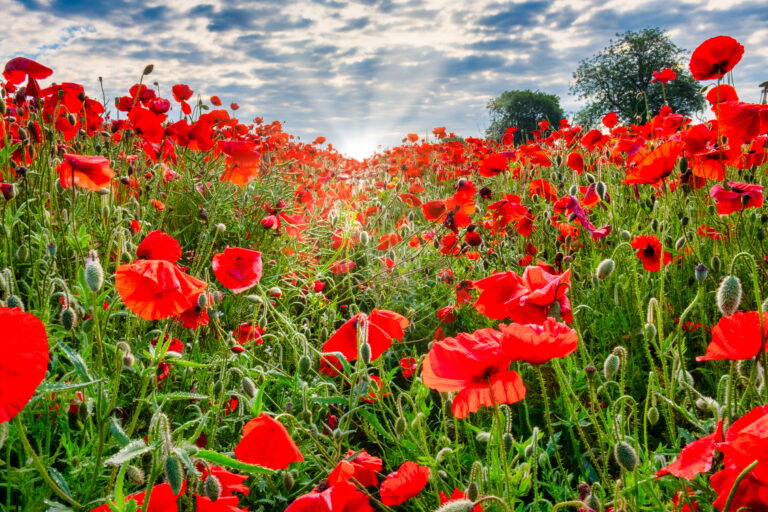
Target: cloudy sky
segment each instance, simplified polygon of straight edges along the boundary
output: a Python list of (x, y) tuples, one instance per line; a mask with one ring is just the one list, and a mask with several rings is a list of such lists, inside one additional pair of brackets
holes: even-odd
[(677, 44), (690, 51), (706, 38), (722, 34), (734, 37), (746, 46), (746, 55), (734, 72), (738, 89), (745, 100), (758, 101), (757, 84), (768, 79), (768, 7), (764, 1), (714, 0), (555, 0), (551, 1), (345, 0), (263, 0), (244, 2), (221, 0), (183, 0), (136, 2), (128, 0), (0, 0), (0, 9), (6, 21), (0, 43), (0, 62), (21, 54), (55, 69), (52, 80), (81, 82), (92, 96), (100, 97), (97, 78), (102, 75), (108, 99), (123, 94), (149, 62), (156, 66), (151, 78), (169, 98), (171, 84), (186, 83), (205, 99), (217, 93), (227, 105), (235, 100), (240, 106), (237, 116), (246, 123), (256, 116), (284, 121), (286, 130), (310, 141), (320, 134), (346, 152), (360, 157), (379, 145), (395, 145), (407, 132), (428, 133), (437, 125), (463, 135), (480, 135), (489, 122), (485, 104), (504, 90), (529, 88), (559, 94), (566, 112), (576, 112), (581, 104), (567, 92), (570, 79), (579, 61), (602, 49), (617, 32), (657, 26), (666, 29)]

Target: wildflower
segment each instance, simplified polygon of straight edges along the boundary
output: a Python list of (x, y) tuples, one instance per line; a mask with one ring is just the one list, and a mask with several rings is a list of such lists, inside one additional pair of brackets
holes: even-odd
[[(361, 343), (367, 343), (371, 349), (371, 361), (376, 359), (391, 346), (392, 340), (402, 341), (404, 334), (404, 330), (409, 324), (408, 319), (401, 315), (392, 311), (375, 309), (368, 315), (359, 313), (351, 318), (340, 327), (323, 345), (323, 352), (341, 352), (349, 362), (358, 358), (358, 339)], [(359, 333), (366, 333), (368, 337), (362, 338)]]
[(500, 324), (502, 352), (513, 361), (524, 361), (531, 364), (543, 364), (554, 358), (563, 358), (575, 351), (578, 344), (578, 335), (576, 331), (564, 324), (558, 322), (551, 318), (547, 318), (542, 325), (532, 324), (525, 325), (517, 323), (506, 325)]
[(736, 40), (728, 36), (718, 36), (705, 41), (695, 49), (691, 56), (689, 67), (693, 77), (697, 80), (704, 80), (717, 79), (721, 78), (738, 64), (742, 57), (744, 52), (744, 47)]
[(751, 359), (757, 356), (761, 350), (765, 350), (768, 337), (768, 313), (763, 313), (763, 328), (761, 334), (759, 314), (756, 310), (751, 312), (740, 312), (727, 316), (722, 317), (712, 329), (712, 339), (706, 350), (705, 355), (697, 357), (697, 361), (717, 360), (717, 359), (740, 360)]
[(660, 242), (654, 235), (641, 235), (635, 237), (631, 242), (631, 246), (637, 250), (636, 255), (641, 261), (644, 268), (648, 271), (659, 271), (664, 266), (668, 265), (672, 260), (672, 255), (668, 251), (664, 251)]
[(93, 191), (98, 191), (109, 186), (114, 175), (114, 171), (110, 167), (109, 160), (101, 156), (87, 156), (71, 154), (64, 154), (62, 163), (56, 168), (59, 175), (61, 186), (66, 189), (74, 185)]
[(287, 468), (293, 462), (301, 462), (305, 459), (283, 425), (266, 414), (262, 414), (247, 423), (243, 428), (242, 438), (235, 448), (235, 456), (238, 460), (252, 464), (260, 465), (275, 470)]
[(718, 214), (725, 215), (751, 208), (761, 207), (764, 201), (763, 192), (763, 186), (736, 182), (728, 182), (729, 191), (719, 184), (713, 186), (710, 190), (710, 196), (715, 200)]
[(256, 285), (262, 277), (262, 261), (260, 252), (241, 248), (231, 248), (227, 247), (223, 253), (218, 253), (213, 256), (212, 265), (213, 270), (219, 282), (236, 294), (240, 293)]
[(390, 473), (381, 485), (380, 490), (381, 501), (385, 505), (398, 505), (419, 494), (426, 485), (429, 477), (429, 468), (421, 466), (411, 461), (407, 461), (399, 467), (397, 471)]

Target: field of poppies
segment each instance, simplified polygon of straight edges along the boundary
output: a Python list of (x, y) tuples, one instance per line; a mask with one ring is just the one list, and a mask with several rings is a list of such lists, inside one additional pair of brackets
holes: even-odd
[[(237, 120), (237, 105), (195, 96), (192, 85), (155, 86), (152, 65), (114, 104), (76, 83), (54, 83), (52, 68), (21, 56), (4, 65), (0, 129), (0, 355), (0, 509), (10, 511), (216, 512), (513, 511), (768, 511), (768, 388), (765, 381), (768, 297), (763, 186), (768, 165), (768, 106), (740, 101), (731, 73), (746, 49), (728, 36), (703, 41), (690, 58), (691, 73), (706, 86), (710, 110), (694, 120), (664, 108), (643, 125), (622, 125), (612, 112), (595, 128), (542, 122), (529, 144), (513, 145), (513, 126), (501, 141), (457, 136), (441, 127), (360, 161), (345, 157), (321, 137), (308, 144), (283, 131), (279, 122)], [(655, 74), (663, 84), (676, 79), (669, 68)]]

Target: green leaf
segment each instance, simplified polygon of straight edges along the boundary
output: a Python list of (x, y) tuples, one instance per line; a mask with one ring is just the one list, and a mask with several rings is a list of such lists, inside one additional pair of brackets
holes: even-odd
[(208, 395), (204, 395), (195, 393), (187, 392), (173, 392), (175, 393), (160, 394), (156, 397), (160, 400), (203, 400), (209, 398)]
[(274, 470), (258, 465), (245, 463), (214, 451), (206, 450), (199, 450), (195, 456), (196, 457), (216, 464), (222, 466), (248, 473), (257, 474), (275, 474)]
[(106, 381), (106, 379), (99, 379), (88, 382), (80, 383), (43, 383), (38, 387), (37, 391), (42, 393), (66, 391), (84, 388), (98, 383)]
[(94, 380), (90, 375), (87, 365), (80, 354), (72, 349), (59, 339), (57, 339), (57, 346), (62, 350), (73, 365), (78, 374), (82, 380), (90, 382)]
[(147, 445), (142, 439), (132, 441), (111, 457), (105, 461), (105, 465), (120, 465), (134, 458), (149, 452), (154, 448), (154, 445)]

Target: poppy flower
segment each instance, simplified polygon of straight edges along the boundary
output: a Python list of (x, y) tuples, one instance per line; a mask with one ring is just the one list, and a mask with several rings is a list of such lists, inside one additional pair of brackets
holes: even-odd
[(744, 360), (756, 357), (768, 338), (768, 312), (763, 313), (763, 330), (761, 335), (759, 314), (756, 310), (751, 312), (739, 312), (721, 318), (716, 325), (712, 327), (712, 339), (706, 350), (705, 355), (696, 357), (697, 361), (702, 361), (722, 359), (735, 360)]
[(677, 77), (677, 73), (673, 69), (669, 68), (666, 68), (660, 71), (653, 71), (653, 77), (651, 82), (658, 82), (664, 84), (674, 81)]
[(262, 261), (260, 252), (241, 248), (231, 248), (227, 247), (223, 253), (218, 253), (213, 256), (212, 265), (214, 273), (219, 281), (226, 287), (236, 294), (240, 293), (256, 285), (262, 277)]
[(263, 413), (259, 416), (251, 420), (243, 427), (242, 438), (235, 448), (234, 452), (237, 459), (250, 464), (255, 464), (275, 470), (287, 468), (291, 463), (304, 461), (303, 456), (283, 425), (271, 417)]
[(570, 284), (570, 269), (559, 275), (549, 273), (537, 266), (527, 266), (522, 277), (510, 271), (495, 274), (475, 282), (474, 287), (482, 291), (474, 305), (478, 312), (492, 319), (500, 320), (508, 318), (518, 323), (541, 324), (547, 319), (549, 308), (557, 301), (560, 306), (560, 313), (565, 321), (569, 323), (573, 321), (570, 304), (566, 294)]
[(197, 279), (183, 272), (174, 264), (165, 260), (139, 260), (132, 263), (121, 265), (117, 268), (115, 276), (115, 283), (117, 290), (126, 306), (132, 311), (145, 320), (156, 320), (178, 315), (195, 305), (196, 297), (205, 290), (207, 283)]
[(261, 154), (256, 147), (255, 143), (250, 141), (230, 140), (218, 142), (218, 149), (227, 155), (225, 170), (220, 177), (220, 181), (228, 181), (236, 185), (243, 187), (258, 175), (261, 161)]
[(386, 479), (382, 482), (380, 489), (380, 495), (382, 503), (389, 506), (402, 504), (410, 498), (418, 495), (427, 484), (430, 472), (429, 468), (410, 461), (406, 461), (394, 472), (389, 474)]
[(114, 171), (112, 170), (108, 159), (101, 156), (89, 156), (70, 154), (64, 154), (62, 163), (56, 168), (59, 175), (61, 186), (66, 189), (74, 185), (93, 191), (98, 191), (109, 186), (114, 175)]
[(0, 307), (0, 323), (3, 327), (4, 332), (2, 344), (3, 356), (0, 360), (0, 424), (9, 421), (21, 411), (32, 397), (36, 389), (44, 378), (48, 367), (49, 349), (47, 336), (44, 324), (37, 317), (18, 308)]
[(698, 474), (709, 471), (712, 467), (713, 463), (714, 453), (717, 448), (717, 443), (723, 442), (723, 435), (722, 420), (719, 420), (715, 432), (700, 439), (694, 441), (685, 446), (681, 451), (678, 457), (670, 464), (660, 469), (655, 475), (659, 477), (671, 474), (680, 478), (691, 480)]
[(577, 152), (573, 152), (568, 155), (566, 162), (567, 165), (578, 174), (582, 174), (585, 169), (585, 165), (583, 156)]
[(628, 159), (627, 177), (620, 183), (625, 184), (644, 184), (657, 185), (665, 178), (671, 174), (675, 167), (684, 146), (683, 142), (675, 141), (668, 141), (655, 148), (644, 147)]
[(7, 80), (6, 88), (10, 90), (14, 86), (21, 83), (27, 77), (26, 94), (35, 97), (40, 97), (40, 91), (37, 80), (49, 77), (53, 72), (53, 70), (33, 60), (23, 57), (17, 57), (8, 61), (5, 66), (3, 72), (3, 77)]
[(488, 157), (483, 160), (480, 165), (479, 170), (480, 175), (484, 177), (493, 177), (508, 169), (509, 159), (505, 156), (501, 154), (495, 154)]
[(399, 359), (399, 364), (404, 378), (409, 378), (413, 376), (417, 368), (418, 364), (416, 358), (410, 356)]
[[(441, 506), (449, 502), (459, 500), (463, 500), (467, 498), (464, 492), (457, 488), (454, 489), (450, 496), (448, 496), (442, 491), (439, 492), (439, 500)], [(471, 512), (483, 512), (482, 504), (477, 504), (472, 507)]]
[(398, 244), (403, 239), (400, 235), (394, 232), (391, 232), (384, 235), (383, 234), (379, 240), (379, 243), (377, 247), (378, 250), (386, 250)]
[(383, 463), (380, 458), (368, 454), (364, 448), (358, 453), (350, 448), (347, 454), (347, 458), (341, 461), (330, 474), (327, 480), (329, 485), (336, 485), (343, 482), (348, 482), (353, 479), (364, 487), (374, 486), (378, 484), (378, 479), (376, 473), (381, 471)]
[(602, 121), (603, 125), (607, 127), (605, 128), (611, 129), (617, 125), (619, 121), (617, 114), (615, 112), (611, 112), (602, 117)]
[(697, 80), (704, 80), (717, 79), (721, 78), (735, 67), (742, 58), (744, 51), (744, 47), (737, 41), (731, 37), (727, 36), (718, 36), (705, 41), (695, 49), (691, 56), (689, 67), (693, 77)]
[(224, 497), (225, 496), (220, 497), (214, 501), (206, 496), (195, 495), (195, 512), (247, 512), (246, 509), (239, 508), (239, 498), (234, 496)]
[(728, 144), (734, 149), (739, 150), (742, 145), (751, 141), (761, 134), (768, 132), (768, 105), (764, 105), (735, 101), (728, 101), (717, 105), (719, 127), (728, 140)]
[(527, 393), (522, 380), (516, 372), (507, 369), (512, 359), (502, 350), (502, 333), (493, 329), (481, 329), (471, 334), (461, 333), (435, 342), (424, 359), (422, 370), (422, 381), (427, 386), (441, 392), (458, 392), (452, 403), (452, 411), (455, 417), (462, 418), (484, 406), (489, 407), (497, 403), (514, 403), (523, 399)]
[(672, 260), (672, 255), (668, 251), (664, 251), (660, 241), (653, 235), (641, 235), (635, 237), (631, 242), (631, 247), (637, 250), (636, 255), (641, 261), (646, 271), (658, 271), (664, 266), (668, 265)]
[(502, 334), (501, 341), (503, 353), (507, 356), (513, 361), (524, 361), (531, 364), (543, 364), (554, 358), (563, 358), (575, 351), (578, 344), (578, 335), (576, 331), (564, 324), (558, 322), (551, 318), (547, 318), (543, 324), (522, 324), (516, 323), (507, 325), (503, 324), (499, 325), (499, 330)]
[(751, 208), (761, 207), (764, 201), (763, 192), (763, 186), (736, 182), (728, 182), (729, 191), (719, 184), (713, 186), (710, 190), (710, 196), (715, 200), (717, 208), (718, 214), (725, 215)]
[(347, 260), (339, 260), (333, 263), (330, 267), (330, 271), (334, 274), (346, 274), (356, 267), (356, 263), (350, 260), (346, 259)]
[(149, 233), (139, 244), (136, 250), (137, 257), (140, 259), (151, 260), (165, 260), (173, 263), (179, 260), (182, 255), (182, 248), (178, 241), (171, 236), (158, 229)]
[(732, 101), (739, 101), (739, 97), (734, 87), (728, 84), (721, 84), (709, 90), (706, 96), (706, 100), (713, 105), (720, 103)]
[(221, 485), (221, 497), (233, 496), (233, 492), (238, 492), (248, 496), (250, 489), (244, 483), (249, 477), (245, 475), (241, 475), (233, 473), (222, 467), (216, 466), (201, 465), (201, 467), (197, 468), (201, 470), (201, 480), (203, 481), (210, 475), (215, 476)]
[(261, 329), (258, 324), (248, 323), (241, 323), (232, 333), (239, 345), (243, 345), (250, 341), (252, 341), (257, 344), (263, 344), (263, 339), (260, 335), (267, 331)]
[[(374, 309), (368, 316), (363, 313), (356, 314), (341, 326), (323, 345), (323, 352), (341, 352), (349, 362), (358, 358), (358, 338), (361, 342), (367, 342), (371, 349), (371, 361), (376, 359), (391, 346), (392, 340), (402, 341), (404, 334), (404, 330), (409, 324), (408, 319), (401, 315), (391, 311)], [(362, 333), (366, 333), (368, 337), (362, 338)]]
[(373, 512), (373, 508), (370, 504), (368, 496), (357, 489), (356, 485), (346, 482), (342, 482), (332, 486), (322, 485), (308, 493), (296, 499), (286, 508), (285, 512)]
[[(174, 494), (169, 483), (165, 483), (156, 485), (152, 488), (150, 496), (150, 501), (148, 510), (142, 512), (177, 512), (178, 508), (177, 501), (179, 496), (184, 493), (186, 489), (186, 482), (184, 482), (181, 491), (179, 495)], [(133, 501), (138, 505), (143, 505), (145, 498), (145, 492), (141, 491), (130, 495), (125, 498), (125, 504), (129, 501)], [(91, 512), (110, 512), (112, 509), (107, 503), (91, 510)]]

